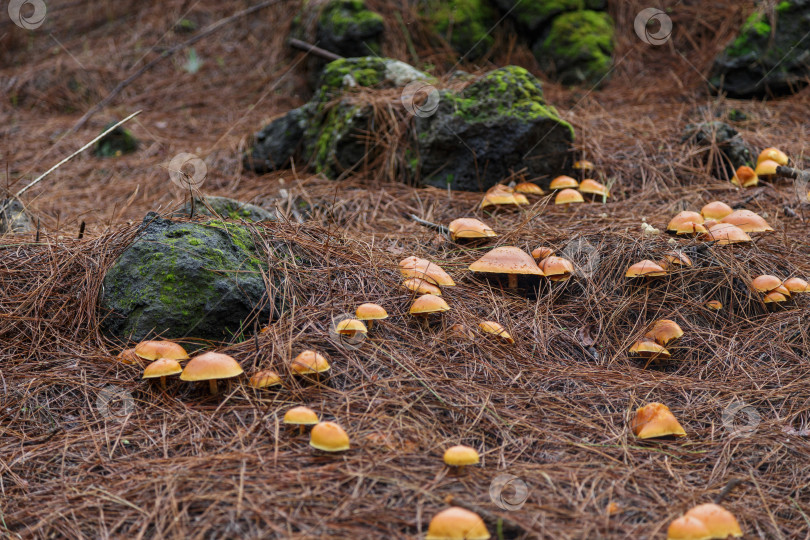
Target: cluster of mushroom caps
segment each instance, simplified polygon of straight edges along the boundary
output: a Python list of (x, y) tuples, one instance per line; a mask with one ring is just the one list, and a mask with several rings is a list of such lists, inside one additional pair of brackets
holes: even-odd
[(542, 246), (535, 249), (530, 255), (516, 246), (500, 246), (491, 250), (468, 267), (469, 271), (492, 275), (505, 275), (507, 279), (507, 287), (513, 289), (517, 287), (519, 276), (534, 276), (545, 277), (552, 281), (563, 281), (568, 279), (572, 276), (574, 269), (573, 263), (567, 259), (556, 256), (551, 248)]
[(635, 342), (630, 348), (630, 352), (644, 358), (655, 359), (667, 359), (671, 358), (671, 353), (664, 347), (669, 343), (683, 336), (683, 332), (679, 325), (674, 321), (667, 319), (660, 319), (653, 324), (649, 331), (645, 333), (643, 337)]
[[(735, 517), (729, 512), (717, 504), (702, 504), (691, 509), (685, 515), (673, 520), (668, 529), (667, 540), (698, 540), (725, 539), (730, 536), (741, 537), (742, 531)], [(648, 439), (673, 436), (678, 437), (686, 437), (686, 432), (667, 406), (661, 403), (653, 402), (637, 409), (635, 416), (631, 424), (632, 430), (635, 436), (641, 439)]]
[[(456, 284), (449, 274), (437, 264), (415, 256), (405, 258), (399, 262), (399, 269), (401, 274), (405, 279), (403, 283), (404, 287), (420, 295), (412, 303), (408, 313), (421, 319), (426, 324), (431, 316), (440, 315), (451, 308), (442, 297), (442, 291), (440, 287), (452, 287)], [(490, 334), (510, 343), (514, 343), (514, 339), (498, 321), (482, 321), (479, 325), (479, 329), (486, 334)], [(470, 331), (460, 323), (452, 326), (451, 331), (464, 337), (470, 337)]]
[(374, 303), (366, 303), (359, 305), (355, 312), (355, 318), (346, 318), (338, 321), (334, 329), (335, 333), (350, 340), (355, 339), (359, 336), (365, 337), (372, 327), (375, 320), (382, 320), (388, 318), (388, 314), (382, 306)]
[(771, 147), (763, 150), (758, 157), (755, 170), (748, 166), (742, 166), (737, 169), (731, 180), (733, 184), (744, 188), (757, 186), (760, 178), (767, 180), (771, 180), (775, 177), (778, 166), (787, 166), (789, 162), (788, 156), (783, 152), (776, 148)]
[[(591, 178), (585, 178), (580, 182), (568, 175), (561, 175), (552, 180), (548, 188), (555, 192), (555, 205), (562, 205), (566, 208), (571, 204), (581, 203), (585, 201), (584, 195), (594, 200), (606, 200), (610, 195), (608, 188), (601, 183)], [(518, 183), (513, 187), (503, 184), (497, 184), (487, 190), (481, 203), (481, 208), (502, 205), (520, 205), (529, 204), (528, 196), (542, 196), (546, 194), (536, 183), (523, 181)], [(581, 171), (585, 175), (594, 170), (593, 164), (585, 159), (574, 163), (574, 169)]]
[[(491, 536), (482, 518), (474, 512), (457, 506), (451, 506), (435, 515), (430, 522), (426, 540), (440, 540), (473, 539), (488, 540)], [(445, 464), (461, 472), (466, 466), (478, 464), (480, 460), (478, 452), (472, 447), (461, 445), (456, 445), (447, 449), (444, 454), (444, 460)]]
[(767, 304), (776, 304), (786, 302), (790, 299), (793, 294), (810, 292), (810, 284), (803, 279), (797, 277), (793, 277), (783, 281), (777, 277), (772, 275), (761, 275), (753, 279), (751, 286), (753, 290), (763, 294), (763, 302)]
[(307, 427), (312, 426), (310, 433), (310, 445), (314, 448), (326, 452), (342, 452), (350, 449), (350, 439), (344, 429), (334, 422), (320, 420), (317, 414), (310, 408), (303, 406), (298, 406), (287, 410), (283, 418), (283, 424), (299, 427), (299, 434), (303, 433)]

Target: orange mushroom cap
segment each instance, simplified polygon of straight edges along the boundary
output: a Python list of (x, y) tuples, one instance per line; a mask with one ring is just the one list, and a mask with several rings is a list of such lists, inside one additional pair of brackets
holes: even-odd
[(703, 206), (701, 210), (701, 215), (706, 219), (720, 220), (733, 212), (733, 209), (725, 203), (720, 201), (713, 201)]
[(450, 507), (436, 514), (431, 520), (425, 540), (489, 540), (491, 537), (481, 517), (475, 513), (460, 507)]
[(787, 296), (782, 293), (774, 291), (771, 291), (764, 296), (763, 302), (767, 304), (772, 303), (779, 303), (787, 301)]
[(175, 375), (184, 371), (180, 364), (175, 359), (163, 358), (151, 362), (145, 369), (143, 375), (143, 379), (151, 378), (155, 378)]
[(556, 281), (569, 279), (574, 270), (574, 267), (572, 262), (564, 258), (551, 255), (539, 261), (538, 266), (546, 277)]
[(690, 221), (683, 221), (678, 223), (675, 230), (676, 234), (680, 235), (693, 234), (702, 234), (707, 232), (706, 227), (701, 223)]
[(371, 303), (366, 303), (359, 305), (356, 311), (356, 316), (358, 320), (380, 320), (388, 318), (388, 315), (385, 309), (377, 304)]
[(785, 153), (778, 149), (773, 147), (770, 147), (763, 150), (759, 155), (757, 160), (757, 164), (762, 162), (768, 160), (775, 162), (779, 165), (784, 166), (788, 164), (789, 160), (788, 156)]
[(190, 359), (180, 375), (180, 379), (186, 381), (200, 381), (222, 379), (235, 377), (243, 373), (243, 369), (233, 357), (224, 354), (212, 352), (207, 352)]
[(134, 351), (137, 356), (146, 360), (156, 360), (160, 358), (165, 358), (177, 360), (187, 360), (189, 356), (182, 346), (170, 341), (160, 340), (154, 340), (150, 341), (144, 341), (140, 343), (135, 347)]
[(407, 278), (420, 278), (440, 286), (454, 286), (455, 284), (451, 277), (438, 265), (421, 258), (412, 256), (400, 261), (399, 266), (401, 274)]
[(339, 321), (335, 328), (335, 333), (342, 335), (354, 335), (358, 333), (365, 334), (368, 332), (367, 327), (361, 321), (354, 319), (344, 319)]
[(738, 522), (732, 514), (721, 506), (711, 503), (696, 506), (688, 511), (684, 516), (697, 519), (705, 525), (709, 532), (711, 538), (725, 539), (730, 536), (735, 537), (742, 537), (742, 531)]
[(704, 219), (702, 215), (696, 212), (690, 211), (681, 211), (672, 218), (667, 226), (667, 230), (672, 231), (677, 231), (680, 224), (690, 222), (698, 224), (704, 224)]
[(606, 197), (609, 197), (610, 195), (609, 191), (606, 186), (599, 182), (595, 180), (591, 179), (584, 179), (580, 184), (578, 188), (580, 192), (595, 195)]
[(645, 338), (635, 342), (630, 348), (629, 352), (645, 358), (670, 359), (671, 355), (667, 349), (662, 345), (652, 340), (652, 339)]
[(745, 232), (760, 232), (773, 231), (774, 229), (770, 227), (766, 220), (757, 214), (749, 210), (742, 209), (733, 211), (733, 212), (720, 220), (720, 223), (726, 223), (734, 225), (738, 227)]
[(332, 422), (320, 422), (313, 427), (310, 436), (310, 445), (317, 449), (328, 452), (336, 452), (348, 450), (350, 447), (350, 441), (348, 436), (344, 430), (338, 425)]
[(760, 174), (758, 166), (757, 171), (747, 166), (741, 166), (736, 171), (731, 180), (732, 184), (745, 188), (746, 187), (752, 187), (758, 185), (758, 174)]
[(757, 176), (771, 176), (776, 174), (776, 169), (780, 166), (777, 162), (767, 159), (758, 163), (756, 167), (755, 172)]
[(283, 424), (300, 425), (314, 425), (318, 423), (319, 419), (316, 413), (310, 408), (303, 406), (297, 406), (286, 411), (283, 420)]
[(702, 521), (696, 518), (689, 516), (681, 516), (673, 521), (669, 526), (667, 533), (667, 540), (710, 540), (712, 537), (708, 529)]
[(543, 195), (544, 193), (541, 187), (534, 183), (530, 182), (522, 182), (517, 184), (514, 188), (515, 192), (524, 194), (535, 195)]
[(660, 345), (666, 345), (670, 342), (683, 336), (683, 331), (677, 323), (668, 319), (661, 319), (656, 321), (650, 330), (644, 336), (652, 339)]
[(490, 334), (494, 335), (510, 343), (515, 343), (515, 341), (512, 337), (501, 324), (495, 321), (484, 321), (479, 324), (479, 329), (484, 332)]
[(413, 303), (409, 311), (410, 314), (417, 315), (424, 315), (432, 313), (438, 313), (451, 310), (449, 306), (440, 296), (425, 294), (416, 299)]
[(569, 176), (565, 175), (561, 175), (553, 179), (549, 185), (550, 189), (555, 190), (569, 188), (575, 189), (579, 186), (579, 182), (575, 179)]
[(511, 246), (501, 246), (491, 250), (475, 262), (469, 266), (469, 271), (502, 274), (508, 274), (543, 275), (532, 257), (519, 248)]
[(462, 445), (449, 447), (444, 453), (444, 461), (447, 465), (454, 466), (465, 466), (479, 463), (480, 460), (478, 452), (473, 448)]
[(793, 277), (784, 281), (783, 285), (792, 293), (801, 293), (810, 292), (810, 284), (803, 279), (797, 277)]
[(738, 227), (732, 224), (726, 223), (718, 223), (708, 229), (707, 233), (701, 236), (703, 240), (716, 241), (718, 245), (726, 245), (735, 243), (748, 242), (752, 241), (748, 234)]
[(249, 385), (254, 388), (264, 388), (281, 385), (281, 378), (277, 372), (273, 370), (268, 369), (257, 372), (250, 377), (249, 381)]
[(129, 348), (121, 351), (116, 357), (117, 360), (125, 364), (133, 365), (134, 364), (141, 364), (141, 359), (135, 352), (135, 348)]
[(582, 170), (589, 171), (594, 169), (594, 164), (591, 162), (585, 159), (574, 162), (573, 167), (576, 170)]
[(459, 238), (467, 239), (474, 238), (483, 238), (496, 237), (497, 235), (491, 228), (479, 220), (472, 218), (461, 218), (451, 221), (448, 228), (450, 233), (451, 239), (455, 240)]
[(626, 272), (625, 276), (629, 278), (665, 276), (667, 271), (657, 263), (650, 260), (642, 260), (630, 266)]
[(664, 256), (666, 261), (670, 264), (678, 266), (691, 267), (693, 264), (691, 260), (688, 256), (681, 252), (675, 250), (666, 252)]
[(290, 366), (293, 372), (302, 375), (320, 373), (329, 371), (331, 367), (327, 359), (320, 354), (312, 350), (304, 350), (292, 360)]
[(758, 292), (770, 292), (782, 285), (782, 280), (775, 276), (771, 275), (760, 275), (752, 280), (751, 286)]
[(705, 303), (706, 307), (713, 310), (718, 310), (722, 309), (722, 303), (716, 300), (711, 300)]
[(633, 432), (638, 438), (643, 439), (662, 437), (671, 435), (678, 436), (685, 436), (686, 432), (666, 405), (656, 402), (654, 402), (637, 409), (635, 417), (632, 423), (632, 428)]
[(582, 194), (574, 189), (566, 188), (559, 191), (555, 197), (555, 205), (569, 204), (576, 203), (580, 203), (584, 202), (584, 197), (583, 199)]
[(538, 261), (543, 259), (554, 254), (554, 250), (549, 247), (542, 246), (537, 248), (531, 252), (532, 257)]
[(442, 293), (439, 287), (420, 278), (412, 278), (404, 281), (401, 285), (410, 290), (422, 294), (432, 294), (440, 297)]

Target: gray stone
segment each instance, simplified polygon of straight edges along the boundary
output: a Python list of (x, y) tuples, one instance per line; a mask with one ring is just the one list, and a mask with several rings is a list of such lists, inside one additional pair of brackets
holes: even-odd
[[(206, 196), (201, 199), (195, 196), (194, 212), (194, 216), (200, 215), (252, 222), (270, 221), (274, 221), (278, 218), (275, 213), (255, 205), (248, 203), (225, 197), (215, 196)], [(191, 204), (189, 200), (181, 211), (175, 214), (179, 217), (189, 217), (191, 213)]]
[(31, 219), (26, 212), (22, 203), (16, 199), (0, 199), (0, 234), (11, 233), (20, 233), (31, 232), (35, 228)]
[(308, 117), (308, 108), (304, 106), (290, 111), (283, 116), (277, 118), (253, 136), (248, 150), (243, 159), (243, 166), (248, 169), (261, 174), (287, 167), (294, 156), (302, 140)]
[(268, 258), (255, 244), (249, 231), (244, 226), (212, 220), (206, 223), (181, 222), (162, 218), (151, 212), (146, 216), (135, 241), (118, 257), (105, 276), (100, 301), (105, 332), (122, 339), (141, 340), (155, 334), (170, 338), (193, 337), (214, 340), (228, 340), (253, 327), (252, 319), (257, 316), (260, 325), (267, 324), (271, 316), (273, 301), (268, 295), (262, 273), (268, 270)]
[(740, 135), (732, 126), (720, 121), (712, 121), (686, 125), (683, 136), (683, 141), (691, 141), (700, 146), (709, 146), (716, 144), (726, 158), (725, 170), (731, 177), (738, 167), (751, 164), (751, 153)]
[[(810, 36), (806, 35), (810, 27), (810, 0), (786, 0), (773, 5), (769, 4), (752, 14), (743, 25), (737, 38), (729, 44), (716, 59), (710, 73), (710, 82), (714, 90), (722, 91), (733, 97), (741, 98), (789, 95), (805, 86), (810, 75)], [(775, 18), (775, 26), (770, 25)]]

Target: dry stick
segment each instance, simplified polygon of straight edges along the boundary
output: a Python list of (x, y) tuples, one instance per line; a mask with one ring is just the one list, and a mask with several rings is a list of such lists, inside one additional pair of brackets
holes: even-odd
[(172, 47), (161, 53), (159, 57), (149, 62), (136, 72), (126, 79), (118, 84), (108, 95), (86, 112), (69, 131), (74, 132), (81, 128), (87, 121), (92, 116), (102, 108), (108, 104), (126, 87), (136, 79), (162, 61), (168, 58), (178, 51), (187, 47), (206, 37), (230, 23), (238, 19), (275, 4), (282, 2), (284, 0), (267, 0), (216, 22), (210, 25), (196, 35), (182, 43)]
[(413, 214), (408, 214), (409, 218), (419, 224), (426, 227), (437, 231), (441, 234), (446, 236), (449, 235), (449, 230), (447, 227), (422, 219), (417, 216)]
[(344, 58), (344, 57), (301, 40), (294, 38), (290, 38), (288, 42), (294, 48), (306, 51), (314, 55), (330, 61), (338, 60)]
[[(91, 146), (96, 142), (121, 125), (138, 115), (142, 111), (138, 110), (122, 120), (113, 125), (73, 153), (62, 160), (17, 192), (13, 197), (17, 199), (29, 189), (38, 183), (52, 172)], [(0, 209), (0, 213), (6, 210), (12, 199), (8, 199), (10, 200)]]
[(778, 166), (776, 170), (776, 176), (786, 177), (801, 180), (810, 183), (810, 171), (806, 171), (799, 169), (789, 167), (785, 166)]

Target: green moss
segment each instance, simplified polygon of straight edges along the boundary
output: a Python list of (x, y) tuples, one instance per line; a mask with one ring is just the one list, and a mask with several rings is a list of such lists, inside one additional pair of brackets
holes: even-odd
[[(138, 141), (128, 129), (118, 126), (98, 141), (96, 143), (94, 150), (94, 154), (101, 157), (115, 157), (136, 151), (138, 147)], [(105, 131), (115, 124), (114, 122), (107, 125), (104, 130)]]
[(321, 75), (318, 93), (315, 98), (321, 102), (324, 97), (341, 90), (345, 87), (355, 85), (370, 87), (380, 84), (385, 78), (386, 64), (384, 59), (373, 57), (360, 57), (356, 58), (345, 58), (334, 61), (326, 65)]
[(197, 246), (201, 244), (201, 242), (199, 239), (195, 238), (189, 238), (188, 241), (189, 244), (193, 246)]
[(513, 0), (509, 16), (518, 22), (523, 27), (533, 30), (544, 24), (552, 18), (560, 13), (586, 9), (585, 0)]
[(752, 52), (758, 47), (757, 42), (771, 34), (771, 26), (767, 21), (764, 13), (759, 12), (755, 12), (748, 17), (742, 26), (739, 35), (726, 50), (726, 54), (732, 57), (737, 57), (744, 56)]
[(323, 10), (319, 19), (319, 24), (323, 26), (328, 26), (333, 33), (339, 36), (345, 34), (355, 26), (363, 33), (372, 31), (383, 26), (383, 20), (382, 16), (365, 8), (362, 0), (337, 0), (329, 3)]
[(614, 29), (612, 20), (607, 13), (585, 10), (562, 14), (554, 19), (548, 37), (535, 47), (534, 54), (543, 65), (552, 65), (556, 71), (558, 79), (565, 84), (598, 84), (610, 71), (612, 64), (612, 54), (614, 46)]
[(435, 0), (427, 4), (424, 14), (430, 18), (436, 31), (445, 37), (457, 51), (466, 57), (471, 58), (481, 57), (492, 44), (494, 40), (490, 33), (491, 28), (497, 19), (491, 6), (484, 0), (449, 0), (439, 1)]
[(786, 0), (779, 3), (776, 8), (776, 11), (781, 13), (784, 12), (789, 11), (792, 6), (791, 2)]

